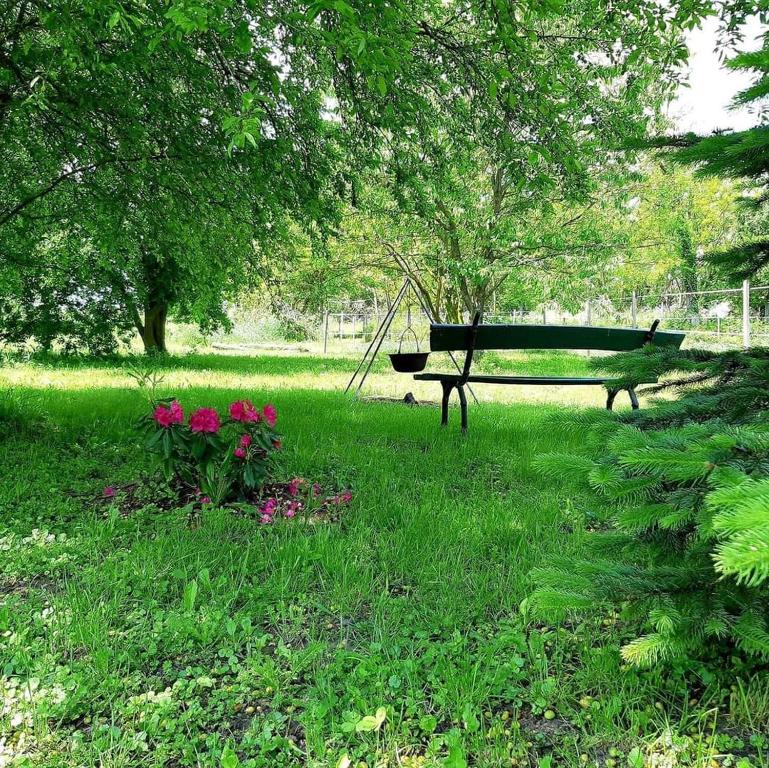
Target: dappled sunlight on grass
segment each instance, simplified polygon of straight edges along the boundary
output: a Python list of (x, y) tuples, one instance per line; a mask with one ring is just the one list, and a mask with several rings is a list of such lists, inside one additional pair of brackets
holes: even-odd
[[(132, 425), (146, 407), (145, 397), (128, 374), (128, 363), (52, 360), (8, 363), (1, 371), (35, 421), (0, 440), (0, 508), (0, 632), (4, 633), (0, 690), (8, 701), (0, 715), (6, 754), (34, 755), (42, 767), (200, 765), (219, 768), (207, 758), (229, 741), (248, 753), (269, 755), (269, 765), (335, 766), (344, 753), (380, 766), (404, 766), (406, 756), (421, 756), (413, 765), (442, 766), (452, 738), (474, 766), (537, 766), (551, 753), (565, 765), (625, 763), (634, 748), (657, 755), (670, 726), (689, 756), (714, 753), (708, 735), (676, 734), (694, 718), (687, 709), (692, 681), (688, 671), (626, 671), (616, 650), (625, 631), (621, 616), (598, 606), (595, 615), (561, 629), (529, 623), (520, 608), (530, 589), (529, 572), (556, 554), (578, 553), (585, 543), (585, 520), (604, 520), (613, 510), (584, 491), (543, 478), (532, 469), (533, 460), (551, 450), (581, 454), (590, 450), (569, 424), (570, 406), (543, 405), (520, 395), (515, 405), (491, 401), (471, 410), (470, 436), (461, 436), (455, 414), (448, 430), (439, 429), (437, 409), (352, 400), (338, 391), (354, 360), (199, 355), (161, 361), (161, 394), (177, 394), (186, 409), (206, 405), (223, 409), (238, 395), (276, 404), (284, 448), (277, 455), (276, 480), (307, 477), (329, 488), (352, 488), (354, 497), (335, 522), (311, 527), (294, 520), (261, 527), (255, 518), (213, 508), (196, 515), (158, 502), (147, 479), (153, 465)], [(103, 488), (139, 482), (146, 501), (123, 508), (103, 496)], [(530, 358), (539, 371), (586, 362), (541, 355)], [(381, 732), (356, 731), (357, 724), (385, 707)], [(381, 367), (374, 386), (398, 379)], [(36, 692), (26, 698), (18, 693), (33, 678)], [(734, 704), (747, 734), (754, 725)], [(508, 365), (488, 356), (485, 366)]]
[[(288, 388), (343, 391), (360, 360), (352, 357), (326, 357), (314, 355), (290, 356), (270, 354), (239, 355), (211, 353), (167, 357), (149, 360), (142, 357), (119, 357), (102, 360), (40, 356), (26, 361), (9, 356), (0, 370), (0, 381), (35, 389), (64, 388), (69, 390), (99, 388), (132, 388), (136, 383), (131, 374), (139, 370), (157, 372), (160, 383), (158, 392), (171, 394), (184, 390), (210, 387), (247, 390), (262, 389), (273, 392)], [(519, 375), (585, 376), (595, 375), (586, 356), (572, 353), (534, 352), (480, 354), (472, 370), (483, 373)], [(588, 407), (603, 407), (606, 397), (604, 388), (595, 386), (501, 386), (476, 384), (471, 387), (480, 401), (507, 403), (525, 402)], [(393, 373), (386, 356), (376, 360), (361, 393), (364, 397), (378, 396), (400, 400), (411, 391), (420, 402), (434, 402), (440, 400), (440, 387), (436, 383), (414, 381), (410, 375)], [(428, 370), (454, 370), (446, 355), (435, 355)], [(620, 396), (615, 407), (620, 409), (628, 407), (628, 403)]]

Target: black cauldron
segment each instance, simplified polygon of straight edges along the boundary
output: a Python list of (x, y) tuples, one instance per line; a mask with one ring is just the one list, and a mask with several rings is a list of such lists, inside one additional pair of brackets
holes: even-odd
[[(398, 352), (389, 354), (392, 367), (396, 372), (407, 373), (414, 373), (423, 371), (426, 366), (427, 360), (430, 353), (419, 351), (419, 341), (417, 335), (411, 327), (407, 327), (402, 333), (399, 341)], [(401, 352), (403, 337), (407, 332), (411, 332), (416, 341), (417, 351), (408, 353)]]
[(389, 355), (393, 369), (398, 372), (405, 373), (414, 373), (422, 371), (425, 369), (429, 353), (427, 352), (420, 352), (404, 353), (398, 352)]

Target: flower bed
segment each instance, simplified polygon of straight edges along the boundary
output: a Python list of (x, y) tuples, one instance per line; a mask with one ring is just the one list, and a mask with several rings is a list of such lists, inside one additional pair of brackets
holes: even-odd
[(250, 400), (237, 400), (230, 405), (228, 416), (223, 419), (215, 408), (205, 407), (193, 411), (185, 424), (184, 411), (178, 400), (172, 399), (155, 403), (151, 411), (140, 420), (140, 427), (147, 435), (146, 448), (160, 458), (160, 465), (167, 479), (181, 484), (200, 489), (203, 497), (217, 504), (243, 499), (257, 490), (269, 476), (271, 455), (281, 447), (280, 436), (276, 433), (277, 412), (274, 406), (268, 403), (259, 411)]
[[(272, 480), (274, 453), (281, 449), (281, 436), (276, 432), (277, 410), (270, 403), (258, 409), (247, 398), (230, 403), (227, 417), (222, 417), (215, 408), (205, 407), (193, 411), (186, 420), (183, 407), (176, 398), (152, 403), (151, 412), (140, 418), (139, 427), (146, 435), (146, 449), (158, 457), (160, 467), (171, 490), (180, 504), (199, 508), (210, 505), (231, 507), (239, 513), (255, 515), (265, 525), (284, 519), (298, 518), (313, 522), (338, 519), (341, 508), (353, 499), (350, 489), (330, 493), (318, 484), (298, 477), (283, 483)], [(122, 487), (106, 486), (102, 497), (119, 507), (135, 508), (132, 498), (136, 493), (136, 484)]]

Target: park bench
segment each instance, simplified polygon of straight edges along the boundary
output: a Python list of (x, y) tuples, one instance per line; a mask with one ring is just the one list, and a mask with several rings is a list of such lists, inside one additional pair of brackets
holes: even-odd
[(448, 408), (451, 391), (456, 388), (460, 402), (462, 431), (467, 430), (467, 401), (464, 388), (469, 383), (512, 385), (603, 385), (608, 391), (606, 406), (611, 411), (617, 393), (627, 390), (633, 410), (639, 407), (634, 385), (656, 383), (656, 380), (636, 381), (632, 386), (607, 377), (511, 376), (503, 375), (470, 374), (475, 350), (571, 349), (575, 350), (628, 351), (637, 349), (651, 343), (659, 346), (679, 348), (686, 334), (678, 331), (658, 331), (659, 319), (647, 330), (640, 329), (582, 326), (480, 324), (480, 312), (476, 314), (471, 324), (431, 324), (430, 329), (430, 352), (466, 351), (463, 370), (453, 373), (419, 373), (413, 379), (440, 382), (443, 388), (441, 425), (448, 424)]

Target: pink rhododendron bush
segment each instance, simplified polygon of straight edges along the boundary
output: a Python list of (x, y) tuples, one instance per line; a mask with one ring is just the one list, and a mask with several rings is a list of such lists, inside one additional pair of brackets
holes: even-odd
[(280, 448), (280, 438), (276, 431), (277, 413), (273, 405), (265, 405), (260, 411), (248, 400), (240, 400), (232, 403), (226, 416), (221, 416), (215, 408), (205, 407), (192, 411), (186, 420), (184, 410), (177, 399), (156, 403), (150, 412), (139, 421), (147, 436), (147, 449), (159, 456), (162, 469), (167, 479), (188, 488), (199, 489), (201, 497), (217, 504), (246, 498), (261, 486), (269, 474), (271, 455)]
[[(181, 502), (197, 504), (231, 505), (243, 511), (244, 504), (257, 514), (261, 523), (268, 524), (280, 519), (319, 517), (335, 520), (341, 507), (353, 498), (349, 490), (327, 494), (320, 485), (298, 477), (283, 483), (272, 480), (274, 454), (281, 449), (281, 437), (276, 430), (277, 412), (273, 405), (268, 404), (259, 409), (248, 399), (231, 402), (226, 416), (209, 407), (198, 408), (187, 415), (178, 399), (168, 399), (153, 404), (149, 413), (140, 419), (139, 427), (147, 435), (146, 448), (157, 456), (165, 478), (179, 493)], [(103, 490), (104, 499), (114, 499), (124, 493), (109, 485)]]

